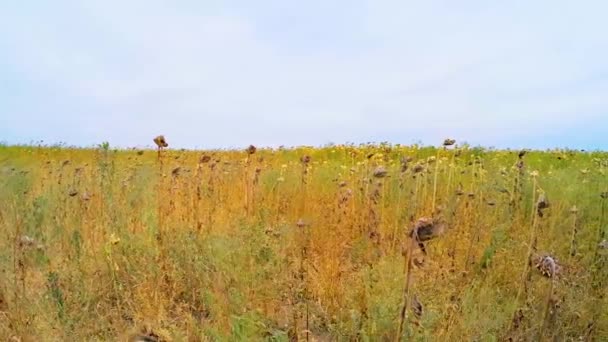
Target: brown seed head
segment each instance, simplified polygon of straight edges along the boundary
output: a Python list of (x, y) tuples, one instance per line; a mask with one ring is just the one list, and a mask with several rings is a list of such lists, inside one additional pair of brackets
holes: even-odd
[(159, 148), (163, 148), (168, 147), (168, 145), (165, 139), (164, 135), (160, 135), (156, 137), (153, 140), (158, 147)]
[(428, 241), (441, 235), (445, 230), (445, 224), (434, 219), (430, 218), (420, 218), (416, 223), (410, 232), (410, 237), (414, 237), (417, 241), (422, 242)]
[(301, 157), (301, 161), (303, 164), (307, 164), (310, 163), (311, 159), (312, 158), (308, 155), (305, 155)]
[(444, 140), (443, 145), (444, 146), (450, 146), (454, 145), (456, 141), (454, 139), (450, 139), (448, 138)]
[(400, 159), (401, 167), (401, 172), (403, 172), (407, 171), (408, 167), (408, 163), (410, 162), (411, 158), (407, 157), (403, 157)]
[(388, 172), (385, 167), (379, 166), (381, 167), (376, 168), (373, 173), (373, 176), (377, 178), (383, 178), (387, 176), (388, 174)]
[(200, 159), (199, 158), (199, 162), (202, 163), (200, 164), (207, 163), (211, 160), (211, 157), (207, 155), (202, 155)]
[(544, 193), (542, 193), (539, 197), (537, 204), (539, 209), (545, 209), (549, 207), (550, 206), (549, 202)]
[(560, 270), (560, 266), (558, 264), (557, 260), (551, 255), (546, 254), (544, 255), (540, 255), (535, 258), (535, 267), (540, 271), (543, 276), (550, 278), (554, 278), (558, 274)]
[(249, 146), (246, 150), (246, 152), (250, 155), (255, 154), (257, 150), (257, 148), (253, 145), (249, 145)]

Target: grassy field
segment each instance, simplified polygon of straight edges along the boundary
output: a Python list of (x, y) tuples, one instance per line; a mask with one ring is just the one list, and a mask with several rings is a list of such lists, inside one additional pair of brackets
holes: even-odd
[(387, 341), (490, 341), (507, 340), (608, 341), (608, 247), (605, 241), (608, 222), (608, 153), (559, 150), (549, 151), (501, 151), (454, 145), (435, 147), (387, 145), (331, 146), (322, 148), (266, 149), (234, 151), (113, 150), (106, 143), (95, 149), (0, 145), (0, 341)]

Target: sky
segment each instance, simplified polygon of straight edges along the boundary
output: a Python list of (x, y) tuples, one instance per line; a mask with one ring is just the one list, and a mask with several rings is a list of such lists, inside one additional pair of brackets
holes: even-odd
[(90, 146), (106, 141), (116, 147), (153, 146), (152, 137), (164, 133), (171, 148), (241, 148), (250, 144), (261, 146), (286, 146), (378, 142), (437, 145), (449, 137), (475, 145), (502, 148), (548, 148), (561, 147), (608, 150), (608, 26), (606, 1), (495, 1), (321, 0), (291, 1), (99, 0), (11, 1), (0, 1), (0, 141), (11, 144), (37, 142)]

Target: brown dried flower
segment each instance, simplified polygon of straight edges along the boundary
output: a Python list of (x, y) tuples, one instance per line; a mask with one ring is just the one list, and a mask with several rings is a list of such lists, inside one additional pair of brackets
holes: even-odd
[(524, 157), (526, 155), (527, 151), (525, 150), (521, 150), (518, 154), (518, 156), (520, 159)]
[(383, 178), (387, 176), (388, 172), (385, 167), (379, 166), (381, 167), (376, 168), (373, 173), (373, 176), (377, 178)]
[(535, 267), (540, 271), (543, 276), (550, 278), (554, 278), (558, 274), (560, 270), (560, 266), (558, 264), (557, 260), (551, 255), (546, 254), (544, 255), (540, 255), (535, 258)]
[(200, 159), (199, 158), (199, 162), (202, 163), (200, 164), (207, 163), (211, 160), (211, 157), (207, 155), (202, 155)]
[(160, 135), (156, 137), (153, 140), (158, 147), (159, 148), (164, 148), (168, 147), (168, 144), (165, 139), (164, 135)]
[(455, 144), (456, 140), (447, 138), (447, 139), (444, 140), (443, 145), (444, 146), (451, 146)]
[(415, 238), (419, 242), (425, 242), (430, 240), (441, 235), (445, 230), (445, 224), (434, 219), (430, 218), (420, 218), (416, 223), (413, 228), (410, 232), (410, 237)]
[(538, 199), (537, 204), (537, 213), (539, 217), (543, 217), (544, 215), (543, 210), (549, 207), (550, 206), (549, 202), (544, 193), (541, 193)]

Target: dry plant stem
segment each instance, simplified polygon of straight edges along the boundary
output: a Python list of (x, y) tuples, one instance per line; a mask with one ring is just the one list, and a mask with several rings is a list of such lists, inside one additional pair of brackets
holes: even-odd
[[(399, 325), (398, 332), (395, 338), (395, 342), (399, 342), (402, 337), (405, 322), (407, 319), (407, 311), (409, 303), (409, 296), (412, 274), (412, 254), (413, 250), (416, 246), (416, 242), (417, 236), (414, 234), (410, 239), (410, 245), (408, 248), (406, 255), (405, 265), (406, 271), (405, 282), (403, 296), (403, 305), (401, 309), (400, 316), (400, 320)], [(414, 229), (414, 233), (416, 232)]]
[[(15, 227), (15, 235), (13, 243), (13, 271), (14, 277), (13, 281), (14, 297), (14, 302), (19, 303), (21, 297), (19, 293), (19, 283), (18, 285), (19, 274), (21, 269), (22, 247), (20, 243), (21, 229), (21, 225), (17, 224)], [(14, 305), (17, 309), (15, 313), (16, 317), (20, 317), (21, 309), (20, 311), (21, 306), (20, 304)]]
[(598, 261), (600, 254), (600, 244), (603, 240), (605, 238), (604, 225), (605, 213), (606, 207), (606, 203), (607, 199), (603, 197), (601, 199), (601, 211), (599, 220), (598, 233), (598, 239), (596, 245), (594, 256), (593, 265), (597, 266)]
[[(396, 250), (396, 246), (397, 238), (400, 222), (400, 216), (398, 211), (398, 215), (396, 215), (394, 223), (393, 238), (391, 244), (391, 249), (393, 252)], [(405, 178), (404, 172), (402, 172), (399, 177), (397, 207), (397, 208), (401, 208), (402, 206), (402, 202), (404, 182), (404, 176)]]
[(536, 246), (536, 237), (537, 215), (538, 206), (536, 202), (536, 190), (537, 182), (536, 177), (533, 177), (532, 198), (532, 222), (531, 229), (529, 246), (525, 264), (523, 269), (520, 286), (519, 287), (515, 303), (516, 305), (516, 311), (514, 315), (517, 313), (518, 307), (522, 293), (525, 290), (527, 293), (527, 286), (528, 276), (532, 262), (532, 255)]
[(305, 303), (305, 331), (306, 341), (309, 341), (309, 334), (310, 330), (309, 323), (309, 303), (308, 276), (309, 272), (308, 255), (310, 238), (309, 227), (303, 227), (304, 239), (302, 248), (301, 263), (301, 269), (303, 273), (302, 277), (304, 284), (304, 295), (303, 295)]
[(454, 165), (456, 152), (454, 149), (451, 153), (451, 158), (450, 162), (448, 166), (449, 170), (448, 175), (448, 180), (447, 184), (445, 197), (449, 199), (451, 192), (451, 186), (453, 177), (454, 169)]
[(539, 341), (544, 341), (544, 333), (547, 328), (548, 323), (549, 319), (548, 318), (553, 294), (554, 286), (554, 282), (555, 282), (553, 278), (551, 278), (548, 292), (546, 302), (546, 304), (543, 315), (543, 322), (540, 329), (539, 334)]
[(436, 198), (437, 192), (437, 188), (439, 169), (439, 161), (440, 149), (437, 149), (434, 172), (433, 188), (432, 205), (431, 212), (433, 213), (435, 212)]
[(250, 171), (251, 161), (249, 153), (247, 156), (245, 168), (244, 184), (245, 190), (245, 209), (247, 218), (249, 218), (250, 214), (250, 203), (251, 197), (250, 199), (251, 194), (250, 193), (250, 184), (249, 179), (250, 175)]
[(578, 226), (578, 213), (574, 211), (573, 216), (573, 222), (571, 240), (570, 251), (569, 256), (569, 260), (576, 255), (576, 249), (577, 247), (576, 242), (576, 238)]
[(158, 239), (162, 241), (163, 225), (164, 224), (163, 219), (162, 201), (163, 175), (164, 165), (163, 161), (162, 148), (158, 147), (158, 159), (157, 159), (159, 166), (158, 180), (157, 189), (157, 201), (158, 229)]
[(196, 229), (200, 232), (202, 228), (202, 223), (200, 219), (200, 213), (201, 207), (200, 203), (202, 198), (202, 192), (201, 188), (202, 178), (203, 166), (200, 162), (197, 167), (197, 171), (195, 179), (196, 185), (196, 197), (194, 209), (194, 219), (196, 223)]
[[(164, 215), (162, 206), (163, 174), (164, 165), (163, 158), (162, 148), (158, 147), (158, 152), (159, 174), (157, 188), (157, 206), (158, 224), (157, 239), (159, 251), (159, 262), (163, 263), (163, 245), (162, 247), (163, 239), (164, 219), (163, 215)], [(156, 306), (159, 310), (159, 316), (162, 309), (160, 303), (160, 294), (159, 292), (162, 285), (163, 274), (157, 275), (156, 284), (154, 291), (154, 299)], [(161, 270), (164, 268), (161, 265)]]
[(412, 214), (412, 217), (418, 217), (421, 205), (420, 200), (420, 191), (421, 185), (419, 184), (423, 181), (422, 178), (422, 174), (418, 174), (420, 175), (416, 175), (416, 181), (414, 197), (413, 203), (414, 201), (414, 206)]
[[(308, 254), (310, 246), (310, 227), (303, 225), (301, 228), (303, 235), (303, 242), (301, 248), (302, 252), (301, 261), (302, 279), (304, 287), (305, 315), (305, 330), (306, 341), (309, 341), (309, 301), (308, 294), (309, 296), (308, 281)], [(304, 161), (302, 170), (301, 187), (302, 197), (300, 217), (305, 214), (306, 210), (307, 184), (308, 182), (307, 178), (308, 176), (308, 163)], [(297, 332), (297, 324), (296, 327), (296, 336)]]

